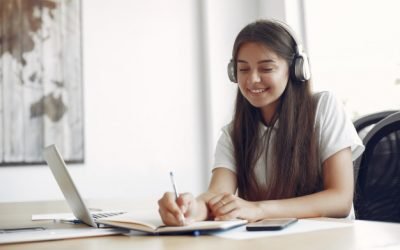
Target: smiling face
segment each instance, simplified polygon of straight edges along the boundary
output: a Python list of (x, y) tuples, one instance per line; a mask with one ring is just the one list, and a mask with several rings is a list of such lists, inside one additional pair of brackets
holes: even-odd
[(287, 85), (289, 76), (289, 66), (285, 59), (281, 58), (273, 51), (261, 43), (249, 42), (241, 45), (237, 55), (237, 77), (240, 90), (243, 96), (255, 107), (261, 110), (265, 123), (269, 124), (275, 113), (277, 105), (280, 97), (284, 91)]

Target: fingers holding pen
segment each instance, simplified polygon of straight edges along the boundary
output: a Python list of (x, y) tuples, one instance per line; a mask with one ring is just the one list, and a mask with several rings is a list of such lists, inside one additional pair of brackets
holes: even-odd
[(196, 214), (197, 210), (197, 205), (195, 197), (190, 193), (181, 193), (176, 201), (176, 202), (178, 205), (185, 218), (185, 224), (189, 224), (194, 221), (194, 218)]
[(180, 226), (181, 224), (181, 223), (174, 214), (166, 210), (164, 210), (160, 208), (159, 211), (159, 213), (163, 223), (166, 225), (175, 226)]
[(175, 194), (171, 192), (166, 192), (163, 196), (158, 202), (159, 206), (159, 212), (161, 217), (164, 224), (169, 225), (179, 226), (184, 225), (184, 213), (181, 209), (179, 205), (177, 203), (175, 196)]
[(158, 201), (159, 207), (159, 212), (161, 217), (163, 221), (166, 225), (171, 225), (180, 226), (187, 225), (193, 222), (197, 212), (198, 203), (192, 194), (188, 193), (179, 194), (177, 190), (177, 185), (176, 185), (173, 172), (171, 170), (170, 174), (170, 178), (173, 190), (173, 192), (168, 192), (164, 194), (162, 198)]

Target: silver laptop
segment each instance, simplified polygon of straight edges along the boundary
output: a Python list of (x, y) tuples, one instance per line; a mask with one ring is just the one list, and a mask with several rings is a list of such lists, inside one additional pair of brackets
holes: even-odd
[(67, 169), (66, 165), (63, 159), (56, 146), (57, 145), (50, 145), (44, 149), (43, 155), (53, 174), (65, 198), (75, 217), (84, 223), (93, 227), (97, 227), (99, 226), (96, 222), (96, 218), (102, 218), (119, 214), (123, 213), (122, 211), (98, 212), (89, 212), (89, 210), (85, 204)]

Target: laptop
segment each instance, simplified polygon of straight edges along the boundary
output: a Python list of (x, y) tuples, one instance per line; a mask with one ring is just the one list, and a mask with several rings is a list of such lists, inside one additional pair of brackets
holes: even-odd
[(44, 149), (43, 155), (45, 160), (50, 168), (65, 198), (75, 217), (80, 221), (90, 226), (95, 227), (99, 227), (99, 223), (96, 223), (96, 219), (115, 215), (125, 213), (122, 211), (113, 211), (105, 212), (107, 211), (97, 212), (90, 212), (83, 200), (68, 171), (65, 163), (60, 153), (55, 145), (50, 145)]

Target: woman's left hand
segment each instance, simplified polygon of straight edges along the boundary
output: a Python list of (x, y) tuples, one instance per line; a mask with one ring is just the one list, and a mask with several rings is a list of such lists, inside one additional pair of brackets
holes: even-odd
[(258, 202), (253, 202), (247, 201), (236, 196), (228, 193), (223, 193), (225, 194), (220, 194), (215, 196), (208, 201), (207, 205), (215, 219), (216, 220), (221, 220), (244, 219), (250, 221), (248, 222), (253, 222), (258, 220), (262, 218), (262, 210)]

